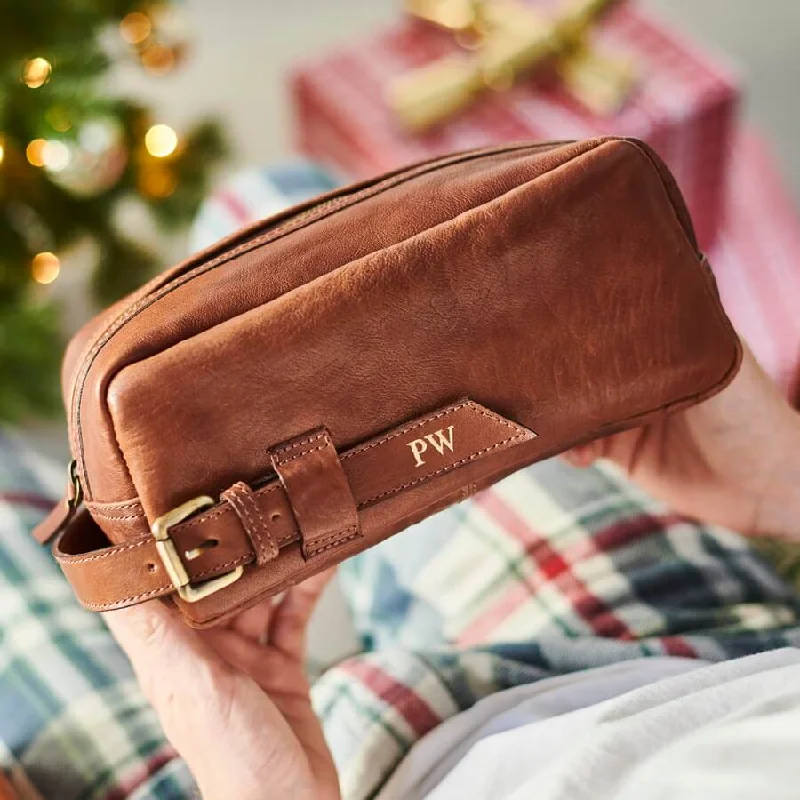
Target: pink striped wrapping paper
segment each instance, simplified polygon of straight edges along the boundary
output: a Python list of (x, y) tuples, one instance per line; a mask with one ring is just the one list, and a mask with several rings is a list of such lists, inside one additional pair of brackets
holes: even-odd
[[(739, 98), (738, 77), (722, 59), (708, 54), (634, 4), (626, 3), (615, 9), (596, 27), (595, 40), (604, 48), (631, 56), (643, 74), (639, 88), (620, 113), (612, 117), (595, 116), (567, 95), (558, 82), (523, 81), (506, 93), (486, 93), (476, 104), (451, 121), (426, 134), (411, 136), (402, 130), (385, 101), (386, 86), (396, 77), (457, 50), (451, 36), (423, 23), (407, 20), (348, 48), (299, 65), (289, 77), (294, 116), (294, 143), (298, 150), (357, 179), (434, 155), (518, 139), (577, 139), (612, 133), (634, 136), (650, 142), (671, 167), (687, 199), (703, 247), (710, 247), (721, 224), (729, 159)], [(538, 5), (547, 6), (547, 0), (538, 0)]]
[(724, 306), (741, 336), (748, 342), (758, 359), (786, 396), (798, 403), (798, 370), (800, 366), (800, 218), (765, 139), (751, 131), (738, 136), (734, 149), (725, 210), (725, 223), (708, 255), (716, 276)]

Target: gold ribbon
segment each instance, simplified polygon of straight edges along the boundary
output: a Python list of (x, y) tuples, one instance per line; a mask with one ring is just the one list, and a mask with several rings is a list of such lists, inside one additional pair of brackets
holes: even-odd
[(518, 0), (406, 0), (407, 11), (414, 16), (452, 32), (465, 49), (464, 53), (453, 55), (401, 77), (390, 86), (388, 100), (403, 125), (413, 131), (422, 131), (448, 119), (469, 106), (486, 89), (504, 90), (511, 87), (521, 74), (530, 74), (546, 64), (553, 66), (572, 96), (596, 114), (612, 115), (621, 108), (635, 86), (637, 75), (630, 59), (600, 52), (588, 42), (588, 35), (595, 22), (618, 0), (574, 0), (549, 19)]

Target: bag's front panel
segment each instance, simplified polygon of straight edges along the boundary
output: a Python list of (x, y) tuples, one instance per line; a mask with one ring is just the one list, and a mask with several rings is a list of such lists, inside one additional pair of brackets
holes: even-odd
[[(254, 481), (270, 472), (269, 449), (308, 430), (326, 427), (339, 451), (465, 396), (537, 433), (524, 449), (528, 461), (622, 421), (690, 398), (715, 386), (736, 363), (736, 344), (707, 276), (676, 218), (658, 176), (629, 144), (609, 143), (583, 158), (578, 169), (562, 168), (416, 237), (352, 264), (121, 371), (108, 391), (115, 429), (147, 517), (151, 520), (198, 493), (217, 495), (237, 480)], [(509, 449), (469, 467), (464, 483), (510, 468), (520, 457)], [(452, 475), (442, 482), (443, 493), (453, 492)], [(408, 507), (395, 503), (397, 515), (408, 515)], [(425, 503), (438, 502), (435, 493), (425, 495)]]
[(345, 196), (342, 209), (324, 211), (325, 221), (309, 224), (301, 219), (288, 224), (292, 231), (252, 250), (251, 243), (234, 257), (217, 259), (198, 268), (198, 275), (177, 278), (154, 302), (152, 297), (142, 301), (109, 342), (92, 355), (85, 379), (79, 369), (76, 393), (80, 398), (80, 412), (71, 432), (74, 454), (78, 459), (87, 496), (94, 501), (123, 501), (135, 498), (135, 489), (123, 461), (107, 409), (108, 382), (120, 369), (223, 322), (334, 269), (405, 238), (482, 203), (594, 146), (592, 142), (550, 149), (539, 146), (510, 146), (504, 153), (474, 157), (440, 169), (425, 166), (407, 176), (400, 176), (356, 202)]

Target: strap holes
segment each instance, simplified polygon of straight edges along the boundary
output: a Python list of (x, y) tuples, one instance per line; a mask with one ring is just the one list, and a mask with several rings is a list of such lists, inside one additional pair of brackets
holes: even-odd
[(281, 513), (276, 511), (271, 513), (270, 517), (270, 521), (273, 522), (277, 522), (281, 517)]
[(154, 573), (156, 570), (156, 564), (148, 561), (147, 565), (147, 569), (149, 573)]

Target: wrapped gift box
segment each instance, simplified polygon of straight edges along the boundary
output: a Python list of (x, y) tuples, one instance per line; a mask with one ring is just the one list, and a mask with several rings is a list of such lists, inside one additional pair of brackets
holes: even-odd
[(786, 396), (798, 404), (798, 376), (800, 368), (800, 315), (797, 310), (800, 299), (800, 219), (766, 143), (761, 137), (750, 132), (741, 136), (735, 145), (726, 204), (725, 224), (708, 256), (716, 276), (724, 306), (740, 334), (750, 345), (758, 359)]
[(487, 92), (470, 108), (428, 133), (412, 135), (403, 130), (386, 101), (387, 88), (396, 77), (459, 50), (451, 35), (428, 24), (410, 19), (348, 48), (298, 66), (291, 75), (295, 146), (299, 151), (354, 178), (365, 177), (434, 155), (516, 139), (577, 139), (612, 133), (634, 136), (648, 141), (670, 165), (687, 199), (703, 247), (711, 245), (721, 220), (729, 155), (739, 96), (738, 81), (728, 66), (677, 34), (634, 4), (624, 4), (611, 11), (595, 28), (592, 40), (605, 50), (630, 56), (642, 75), (637, 91), (618, 114), (605, 117), (594, 115), (571, 98), (557, 81), (522, 80), (507, 92)]

